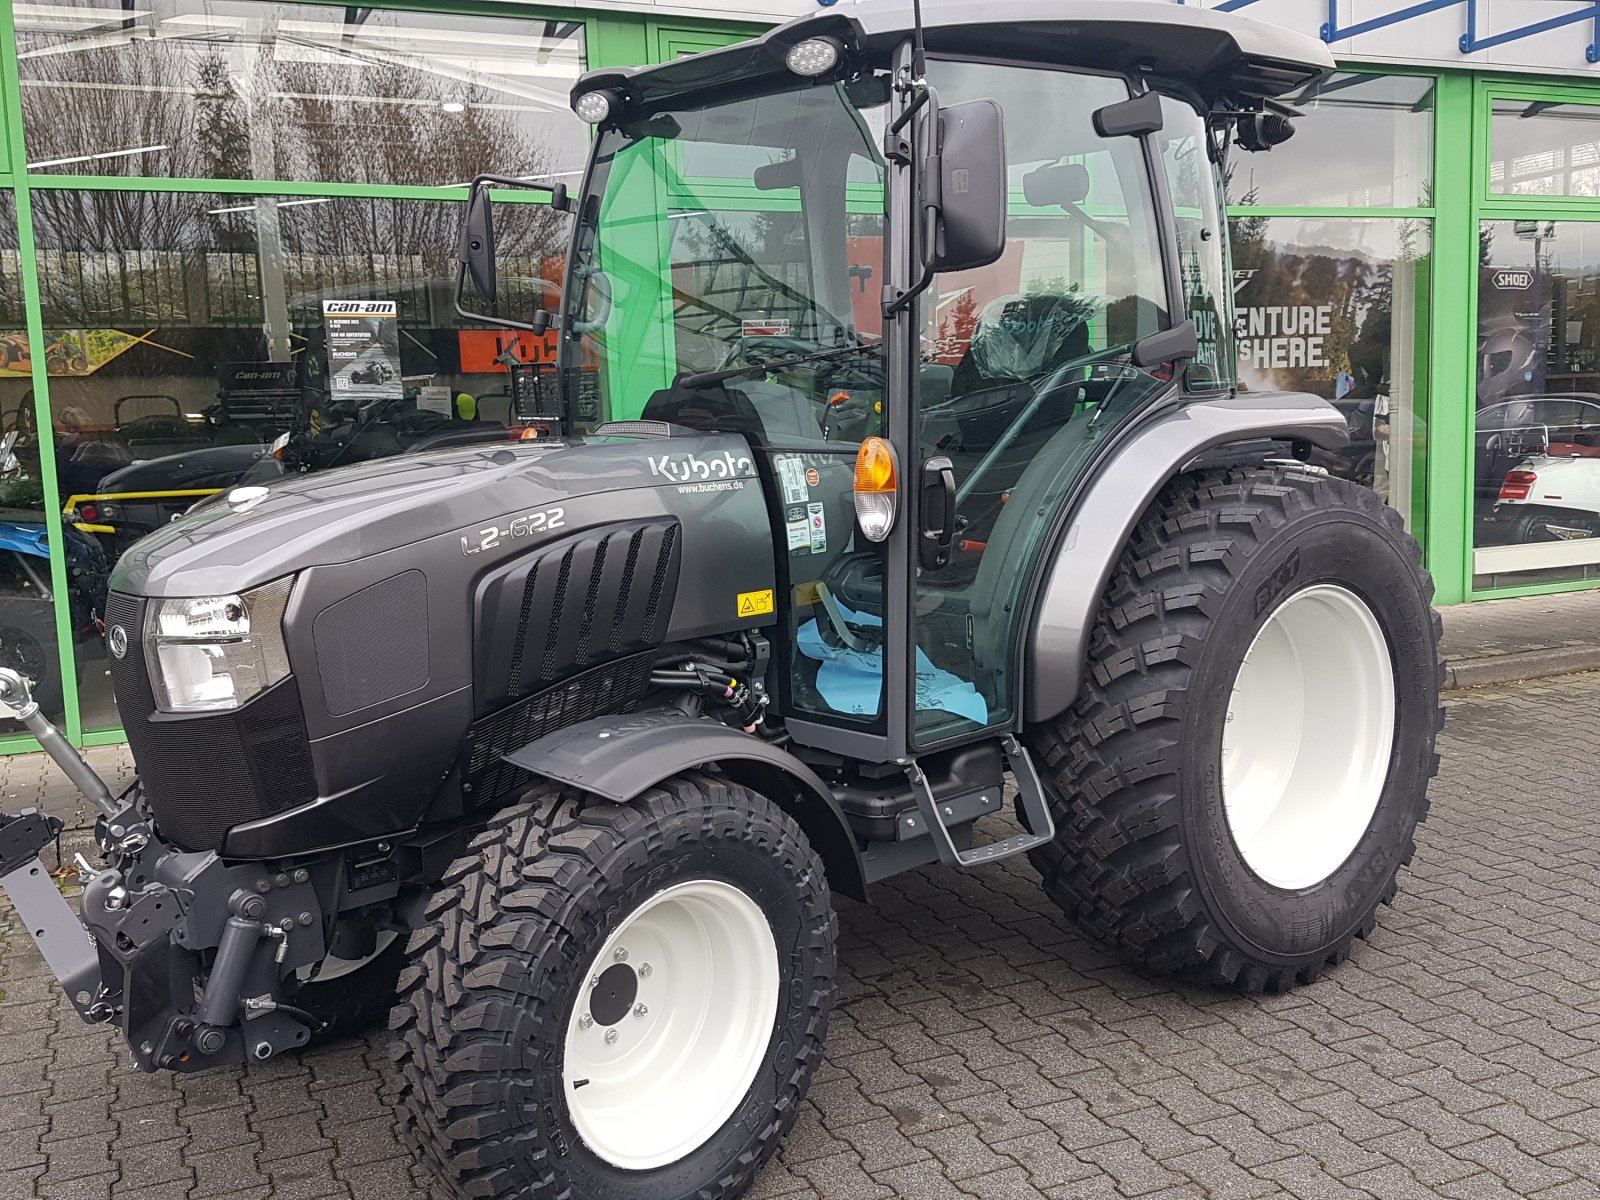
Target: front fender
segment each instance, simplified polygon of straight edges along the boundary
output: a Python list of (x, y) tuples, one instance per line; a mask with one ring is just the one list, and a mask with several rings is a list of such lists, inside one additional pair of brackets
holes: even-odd
[(805, 763), (781, 748), (710, 719), (661, 710), (587, 720), (546, 735), (504, 756), (505, 761), (538, 776), (624, 803), (671, 776), (703, 766), (715, 766), (732, 779), (761, 793), (795, 819), (823, 860), (832, 889), (855, 899), (865, 899), (865, 881), (856, 840), (830, 789)]
[(1023, 712), (1028, 723), (1045, 720), (1063, 713), (1078, 696), (1087, 654), (1089, 638), (1102, 596), (1132, 530), (1160, 489), (1202, 453), (1228, 443), (1257, 440), (1303, 440), (1332, 451), (1349, 443), (1348, 426), (1343, 416), (1327, 401), (1311, 395), (1292, 393), (1246, 393), (1186, 404), (1134, 431), (1094, 472), (1092, 481), (1078, 497), (1045, 562), (1042, 582), (1035, 595), (1023, 652)]

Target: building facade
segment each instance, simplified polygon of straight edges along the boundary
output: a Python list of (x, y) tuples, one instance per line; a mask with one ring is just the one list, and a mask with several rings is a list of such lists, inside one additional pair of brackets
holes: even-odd
[[(144, 5), (7, 0), (0, 8), (0, 425), (14, 457), (0, 474), (0, 662), (36, 678), (41, 703), (79, 745), (121, 741), (98, 619), (107, 573), (135, 541), (215, 490), (247, 478), (279, 431), (351, 420), (358, 426), (318, 467), (398, 454), (463, 421), (511, 422), (501, 336), (453, 313), (454, 254), (466, 181), (481, 172), (578, 180), (589, 132), (566, 108), (569, 85), (587, 67), (660, 61), (736, 39), (812, 7), (811, 0), (533, 5), (497, 0), (397, 0), (365, 7), (292, 0), (156, 0)], [(1352, 447), (1322, 464), (1378, 490), (1421, 540), (1443, 603), (1592, 586), (1600, 579), (1600, 65), (1600, 5), (1538, 0), (1229, 0), (1208, 5), (1329, 37), (1342, 69), (1295, 101), (1297, 136), (1269, 155), (1234, 154), (1228, 181), (1240, 385), (1319, 392), (1347, 414)], [(560, 285), (566, 219), (534, 199), (497, 206), (504, 310), (522, 315), (553, 302)], [(626, 416), (637, 388), (600, 370), (591, 379), (595, 409)], [(0, 751), (32, 747), (4, 722)]]

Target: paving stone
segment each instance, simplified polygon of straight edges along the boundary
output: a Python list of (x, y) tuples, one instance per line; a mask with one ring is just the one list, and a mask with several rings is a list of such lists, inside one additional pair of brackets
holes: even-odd
[[(789, 1140), (752, 1189), (757, 1200), (968, 1200), (977, 1197), (1071, 1200), (1592, 1199), (1600, 1195), (1600, 848), (1591, 826), (1595, 774), (1572, 758), (1572, 745), (1600, 744), (1600, 674), (1452, 695), (1431, 819), (1419, 832), (1417, 857), (1371, 939), (1315, 985), (1283, 996), (1246, 996), (1144, 978), (1073, 934), (1024, 861), (963, 875), (930, 868), (888, 883), (878, 908), (841, 902), (841, 996), (826, 1060)], [(57, 1196), (130, 1200), (452, 1200), (397, 1140), (392, 1106), (397, 1086), (381, 1031), (246, 1069), (149, 1076), (134, 1071), (111, 1029), (84, 1027), (59, 995), (8, 907), (0, 907), (0, 1200)], [(62, 804), (65, 782), (37, 759), (0, 759), (0, 796), (11, 790)], [(1517, 822), (1506, 822), (1505, 797), (1518, 797)]]

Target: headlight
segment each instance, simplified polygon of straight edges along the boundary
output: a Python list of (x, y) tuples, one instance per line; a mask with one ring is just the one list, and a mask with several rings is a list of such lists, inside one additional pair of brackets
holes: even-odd
[(148, 613), (144, 638), (146, 661), (159, 709), (170, 712), (233, 710), (290, 674), (281, 623), (294, 578), (288, 577), (242, 594), (152, 601)]

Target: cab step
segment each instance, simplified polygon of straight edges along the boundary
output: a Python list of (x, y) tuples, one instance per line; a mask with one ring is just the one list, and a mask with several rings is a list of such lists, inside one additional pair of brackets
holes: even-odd
[(1012, 734), (1000, 739), (1000, 746), (1017, 785), (1020, 816), (1029, 832), (1010, 837), (963, 851), (957, 847), (946, 822), (960, 818), (953, 808), (937, 800), (927, 776), (916, 763), (907, 768), (923, 824), (931, 837), (941, 864), (965, 869), (1000, 861), (1025, 852), (1054, 840), (1056, 832), (1040, 778), (1026, 750)]

